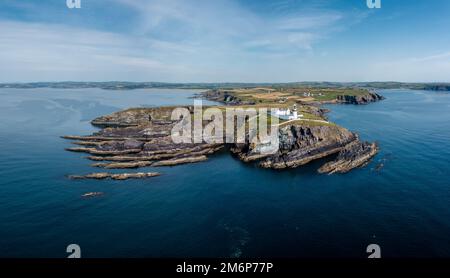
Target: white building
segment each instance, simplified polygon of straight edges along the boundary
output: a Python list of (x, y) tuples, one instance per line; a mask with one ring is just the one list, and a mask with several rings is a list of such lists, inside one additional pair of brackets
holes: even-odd
[(276, 111), (275, 116), (276, 116), (282, 119), (291, 120), (296, 120), (299, 118), (303, 117), (303, 115), (302, 114), (298, 115), (297, 108), (296, 104), (295, 103), (292, 110), (288, 109), (284, 109), (278, 110)]
[(291, 116), (289, 116), (289, 120), (294, 120), (298, 119), (297, 108), (296, 104), (294, 104), (293, 109), (293, 115)]
[(288, 116), (292, 113), (291, 112), (289, 108), (288, 109), (284, 110), (286, 109), (277, 110), (276, 113), (277, 116)]

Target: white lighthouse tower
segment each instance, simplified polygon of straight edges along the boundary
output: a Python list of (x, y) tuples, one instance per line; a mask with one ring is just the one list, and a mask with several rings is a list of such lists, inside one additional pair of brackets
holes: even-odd
[(297, 119), (298, 117), (297, 111), (297, 107), (295, 103), (293, 106), (293, 119)]
[(303, 117), (303, 114), (301, 114), (299, 115), (297, 110), (297, 106), (295, 103), (293, 106), (292, 112), (292, 116), (289, 116), (289, 120), (296, 120)]

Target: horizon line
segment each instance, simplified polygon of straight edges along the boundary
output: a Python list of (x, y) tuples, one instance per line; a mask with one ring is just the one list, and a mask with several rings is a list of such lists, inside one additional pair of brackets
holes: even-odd
[(392, 83), (415, 84), (450, 84), (450, 81), (395, 81), (391, 80), (387, 81), (301, 81), (271, 82), (253, 82), (231, 81), (204, 82), (183, 82), (153, 81), (132, 81), (120, 80), (98, 81), (74, 81), (67, 80), (63, 81), (32, 81), (0, 82), (0, 85), (17, 84), (26, 84), (49, 83), (108, 83), (148, 83), (171, 84), (268, 84), (266, 85), (275, 84), (286, 84), (309, 83), (336, 83), (340, 84), (349, 83), (357, 84), (366, 83)]

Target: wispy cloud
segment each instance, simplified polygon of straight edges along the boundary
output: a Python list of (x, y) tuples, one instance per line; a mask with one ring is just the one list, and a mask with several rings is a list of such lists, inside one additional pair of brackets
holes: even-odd
[[(298, 11), (289, 15), (263, 15), (255, 13), (233, 1), (218, 0), (214, 1), (198, 0), (195, 5), (188, 1), (176, 0), (150, 0), (146, 1), (128, 0), (116, 0), (136, 9), (142, 20), (139, 29), (141, 33), (151, 36), (156, 36), (162, 39), (178, 41), (182, 43), (193, 43), (197, 45), (210, 46), (215, 49), (226, 46), (236, 51), (243, 51), (262, 50), (266, 49), (283, 51), (296, 52), (300, 49), (311, 49), (314, 43), (321, 38), (323, 33), (326, 33), (326, 28), (335, 26), (344, 17), (339, 12), (317, 11), (313, 13), (304, 13)], [(264, 42), (261, 49), (255, 49), (259, 46), (257, 42)], [(247, 48), (250, 44), (253, 48)]]
[[(95, 31), (65, 26), (48, 24), (11, 22), (3, 21), (0, 25), (0, 59), (4, 65), (0, 69), (0, 74), (5, 81), (9, 80), (22, 81), (34, 78), (48, 80), (62, 79), (69, 80), (90, 80), (94, 78), (109, 79), (108, 76), (115, 76), (122, 71), (124, 79), (130, 78), (129, 73), (138, 73), (138, 79), (151, 78), (156, 73), (171, 73), (176, 74), (185, 69), (181, 66), (159, 60), (157, 55), (158, 51), (184, 52), (184, 49), (179, 49), (177, 45), (148, 39), (136, 38), (113, 33)], [(147, 53), (150, 47), (154, 52)]]
[(388, 61), (381, 61), (373, 63), (368, 69), (372, 76), (377, 76), (382, 80), (395, 80), (409, 82), (438, 82), (444, 80), (448, 80), (448, 74), (450, 71), (450, 52), (442, 52), (444, 53), (432, 54), (427, 56), (406, 58), (402, 59), (392, 59)]
[[(63, 20), (59, 24), (49, 22), (0, 20), (0, 58), (8, 67), (0, 66), (0, 81), (59, 80), (113, 80), (208, 81), (257, 81), (280, 80), (280, 69), (285, 68), (288, 63), (299, 62), (313, 51), (316, 44), (326, 39), (332, 33), (336, 31), (336, 26), (343, 27), (357, 17), (338, 11), (317, 8), (307, 9), (297, 6), (286, 9), (292, 3), (282, 2), (273, 11), (266, 13), (255, 11), (241, 2), (228, 0), (196, 0), (194, 5), (192, 1), (178, 0), (114, 0), (115, 5), (133, 14), (133, 25), (125, 30), (118, 30), (113, 28), (109, 31), (84, 24), (65, 24)], [(289, 65), (289, 71), (282, 78), (294, 80), (302, 71)]]
[(450, 62), (450, 52), (443, 52), (445, 53), (441, 53), (427, 56), (423, 57), (415, 57), (410, 59), (411, 62), (424, 62), (437, 61), (441, 61)]

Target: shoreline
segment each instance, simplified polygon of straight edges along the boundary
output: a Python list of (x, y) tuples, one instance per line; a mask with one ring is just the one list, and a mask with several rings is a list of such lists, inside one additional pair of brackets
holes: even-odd
[[(316, 160), (327, 157), (335, 156), (335, 160), (327, 163), (317, 171), (322, 174), (347, 173), (353, 169), (366, 166), (377, 153), (379, 149), (378, 144), (360, 141), (357, 134), (326, 120), (325, 114), (330, 111), (320, 108), (324, 101), (317, 106), (317, 102), (303, 102), (295, 99), (293, 103), (299, 103), (301, 112), (306, 118), (281, 122), (279, 126), (279, 149), (276, 153), (262, 155), (257, 152), (262, 146), (245, 143), (229, 143), (209, 144), (204, 142), (176, 144), (171, 140), (170, 132), (177, 122), (170, 119), (173, 106), (146, 108), (130, 108), (93, 119), (91, 124), (100, 128), (98, 132), (85, 136), (61, 136), (65, 139), (72, 140), (79, 147), (65, 149), (74, 152), (82, 152), (90, 154), (89, 159), (98, 161), (90, 166), (108, 169), (130, 169), (151, 167), (172, 166), (190, 163), (198, 163), (207, 161), (209, 156), (226, 147), (235, 156), (245, 163), (255, 163), (262, 168), (282, 169), (289, 168), (296, 168)], [(248, 89), (242, 89), (241, 95), (247, 97), (246, 102), (239, 100), (239, 93), (231, 98), (226, 94), (218, 94), (223, 100), (224, 106), (218, 105), (213, 107), (224, 109), (226, 107), (242, 108), (267, 106), (272, 107), (286, 107), (292, 100), (287, 103), (278, 103), (272, 99), (262, 104), (249, 103)], [(335, 103), (342, 104), (366, 104), (384, 99), (380, 95), (370, 92), (369, 97), (362, 95), (340, 98)], [(211, 90), (199, 93), (208, 101), (218, 101), (217, 95), (211, 96)], [(257, 93), (250, 95), (255, 100), (268, 96), (272, 98), (275, 93), (270, 91), (269, 95), (262, 96)], [(194, 107), (186, 106), (191, 112)]]

